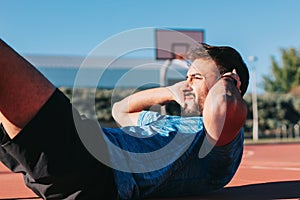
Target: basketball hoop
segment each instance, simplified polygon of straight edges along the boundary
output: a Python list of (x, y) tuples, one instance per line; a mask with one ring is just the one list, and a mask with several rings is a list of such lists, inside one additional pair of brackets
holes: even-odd
[(165, 60), (182, 59), (181, 56), (186, 54), (189, 49), (195, 47), (204, 41), (204, 31), (200, 29), (156, 29), (155, 37), (156, 43), (156, 59), (159, 60)]
[[(181, 60), (186, 60), (186, 56), (189, 49), (199, 45), (199, 43), (203, 43), (204, 37), (204, 31), (199, 29), (156, 29), (156, 59), (159, 60), (165, 60), (165, 61), (160, 70), (160, 86), (166, 86), (167, 71), (172, 62), (178, 60), (183, 61)], [(166, 114), (165, 106), (161, 106), (161, 114)]]

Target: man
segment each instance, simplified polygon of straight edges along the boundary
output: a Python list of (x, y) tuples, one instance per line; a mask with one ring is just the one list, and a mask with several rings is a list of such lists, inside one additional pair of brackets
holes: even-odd
[[(240, 162), (243, 148), (243, 133), (241, 129), (246, 118), (246, 106), (242, 98), (247, 88), (249, 76), (247, 68), (239, 54), (233, 49), (229, 47), (214, 47), (205, 44), (194, 50), (190, 57), (193, 62), (187, 74), (187, 80), (169, 87), (151, 89), (134, 94), (113, 105), (113, 116), (120, 125), (125, 127), (117, 129), (105, 128), (101, 131), (96, 123), (79, 115), (69, 102), (70, 101), (31, 65), (1, 40), (0, 45), (0, 67), (1, 71), (0, 80), (0, 119), (2, 126), (0, 133), (1, 146), (0, 151), (0, 160), (14, 172), (23, 172), (26, 185), (44, 199), (116, 199), (139, 199), (149, 197), (195, 195), (213, 191), (222, 187), (228, 183), (233, 176)], [(79, 136), (83, 132), (89, 135), (91, 131), (103, 135), (107, 144), (107, 151), (112, 162), (123, 166), (109, 167), (101, 163), (87, 151)], [(156, 104), (163, 104), (173, 100), (177, 101), (183, 108), (184, 116), (163, 116), (157, 113), (145, 110)], [(158, 151), (170, 146), (170, 151)], [(115, 146), (123, 150), (117, 152)], [(153, 156), (155, 152), (159, 152), (159, 156)], [(199, 116), (187, 116), (195, 113)]]

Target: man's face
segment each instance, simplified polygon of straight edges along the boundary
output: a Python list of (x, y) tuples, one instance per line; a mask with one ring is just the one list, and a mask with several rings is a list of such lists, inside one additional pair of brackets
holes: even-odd
[(189, 69), (187, 73), (187, 81), (188, 87), (185, 93), (184, 98), (184, 103), (185, 105), (183, 109), (183, 115), (201, 115), (204, 107), (204, 102), (208, 93), (210, 88), (214, 85), (220, 76), (219, 72), (214, 62), (215, 61), (204, 59), (196, 59), (192, 64)]

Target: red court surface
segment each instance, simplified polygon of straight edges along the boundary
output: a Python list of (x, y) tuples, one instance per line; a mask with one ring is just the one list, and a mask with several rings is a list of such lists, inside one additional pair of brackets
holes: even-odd
[[(179, 199), (189, 199), (193, 200), (204, 199), (300, 199), (300, 143), (294, 143), (292, 144), (275, 144), (253, 145), (246, 145), (242, 162), (240, 167), (233, 179), (225, 188), (212, 194), (202, 196), (178, 198)], [(25, 187), (21, 174), (14, 174), (10, 172), (0, 163), (0, 199), (39, 199), (30, 190)]]

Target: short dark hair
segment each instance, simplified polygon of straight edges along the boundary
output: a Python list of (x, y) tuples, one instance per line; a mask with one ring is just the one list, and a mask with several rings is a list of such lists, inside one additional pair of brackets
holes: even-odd
[(222, 75), (227, 72), (231, 72), (235, 68), (239, 76), (241, 81), (241, 88), (240, 86), (242, 97), (246, 92), (248, 87), (249, 81), (249, 72), (247, 67), (241, 56), (234, 48), (227, 46), (212, 46), (205, 43), (202, 43), (196, 47), (192, 49), (188, 52), (187, 59), (193, 61), (196, 59), (212, 59), (215, 63), (221, 75)]

